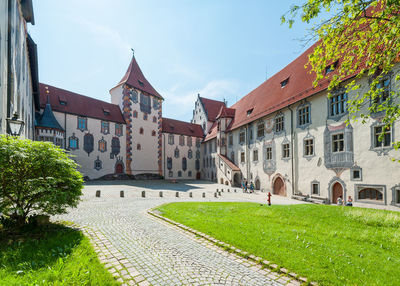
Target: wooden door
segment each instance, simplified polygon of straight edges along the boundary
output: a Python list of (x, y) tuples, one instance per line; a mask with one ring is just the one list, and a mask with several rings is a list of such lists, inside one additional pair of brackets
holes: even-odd
[(338, 197), (342, 197), (343, 200), (343, 189), (342, 185), (338, 182), (337, 182), (333, 185), (332, 190), (332, 203), (334, 204), (338, 203), (337, 202)]
[(117, 174), (122, 174), (123, 172), (123, 165), (121, 163), (117, 163), (116, 165), (115, 172)]
[(273, 194), (282, 195), (280, 196), (285, 196), (285, 186), (283, 180), (279, 177), (277, 177), (274, 182), (273, 189)]

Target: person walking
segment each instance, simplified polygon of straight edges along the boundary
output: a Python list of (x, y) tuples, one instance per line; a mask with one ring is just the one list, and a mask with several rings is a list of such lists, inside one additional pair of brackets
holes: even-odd
[(250, 187), (250, 192), (253, 193), (254, 193), (254, 185), (252, 181), (251, 180)]

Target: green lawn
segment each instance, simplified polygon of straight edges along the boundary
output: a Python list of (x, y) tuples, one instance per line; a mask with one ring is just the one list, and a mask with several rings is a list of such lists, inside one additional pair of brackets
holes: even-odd
[(158, 210), (166, 217), (191, 227), (279, 265), (319, 283), (323, 285), (400, 285), (400, 213), (368, 209), (345, 207), (313, 205), (302, 205), (282, 206), (276, 205), (269, 207), (254, 203), (193, 203), (173, 203), (161, 206)]
[(12, 233), (4, 231), (0, 231), (0, 285), (119, 285), (98, 260), (96, 255), (88, 239), (79, 231), (60, 225), (50, 225), (50, 226), (39, 228), (19, 234)]

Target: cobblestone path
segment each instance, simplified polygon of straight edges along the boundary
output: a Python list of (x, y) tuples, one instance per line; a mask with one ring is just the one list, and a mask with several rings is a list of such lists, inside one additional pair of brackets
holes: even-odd
[(79, 207), (70, 211), (69, 214), (55, 217), (55, 220), (71, 221), (83, 229), (91, 238), (100, 259), (115, 276), (126, 285), (299, 285), (298, 282), (289, 278), (259, 267), (253, 263), (225, 251), (212, 244), (204, 242), (193, 235), (178, 229), (147, 214), (146, 210), (166, 202), (187, 200), (180, 198), (116, 198), (106, 197), (89, 199), (87, 194), (85, 200), (80, 203)]

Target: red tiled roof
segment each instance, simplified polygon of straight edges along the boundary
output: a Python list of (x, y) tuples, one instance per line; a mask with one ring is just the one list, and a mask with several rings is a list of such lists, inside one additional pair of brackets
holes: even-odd
[[(53, 111), (88, 117), (108, 121), (126, 124), (119, 107), (120, 106), (106, 102), (72, 92), (49, 85), (42, 83), (39, 84), (40, 98), (40, 106), (44, 109), (47, 102), (47, 98), (49, 98), (49, 102)], [(60, 101), (66, 102), (66, 105), (62, 105)]]
[(221, 107), (225, 106), (225, 103), (221, 101), (214, 100), (202, 97), (199, 96), (201, 102), (207, 114), (207, 117), (209, 121), (214, 122), (221, 108)]
[(200, 137), (202, 138), (204, 134), (201, 126), (200, 125), (186, 122), (167, 118), (162, 118), (162, 132), (165, 133), (169, 133), (183, 135), (196, 137)]
[(144, 76), (134, 56), (133, 56), (125, 75), (117, 85), (117, 86), (123, 83), (127, 84), (133, 87), (145, 92), (149, 94), (157, 97), (161, 99), (163, 99), (163, 98), (152, 86), (147, 80)]
[(216, 118), (217, 118), (217, 119), (222, 117), (223, 118), (234, 118), (235, 116), (235, 109), (231, 108), (228, 108), (224, 106), (222, 106)]
[(214, 122), (209, 131), (206, 135), (206, 136), (204, 140), (205, 141), (211, 140), (212, 139), (216, 137), (217, 135), (217, 122)]
[(232, 171), (240, 171), (240, 168), (237, 166), (231, 161), (226, 157), (224, 155), (218, 154), (218, 155), (228, 166)]

